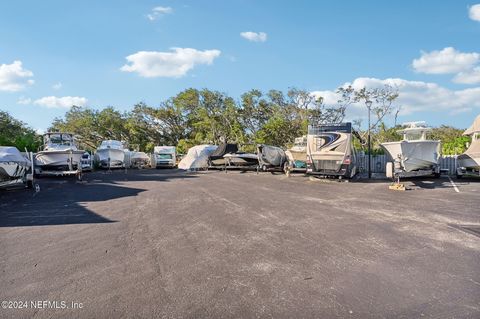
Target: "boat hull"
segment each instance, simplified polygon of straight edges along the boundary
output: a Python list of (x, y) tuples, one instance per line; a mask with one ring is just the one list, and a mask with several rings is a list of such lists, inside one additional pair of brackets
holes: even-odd
[(462, 154), (458, 156), (457, 161), (458, 166), (461, 167), (468, 169), (480, 170), (480, 139), (474, 137), (471, 144), (466, 151)]
[(224, 159), (226, 159), (228, 167), (229, 166), (258, 166), (259, 162), (258, 160), (258, 156), (255, 154), (228, 154), (224, 155)]
[(406, 172), (410, 172), (418, 170), (429, 169), (439, 164), (440, 145), (440, 141), (427, 140), (409, 141), (405, 141), (382, 143), (381, 145), (395, 162), (400, 164), (400, 169)]
[(98, 149), (96, 153), (97, 157), (97, 159), (101, 167), (105, 168), (109, 168), (124, 167), (125, 165), (125, 154), (124, 150), (112, 149)]
[(471, 169), (480, 170), (480, 152), (476, 152), (478, 153), (465, 153), (458, 156), (457, 161), (459, 167), (461, 167)]
[(70, 158), (71, 160), (72, 168), (76, 169), (81, 162), (82, 156), (84, 153), (84, 151), (72, 150), (48, 150), (39, 152), (35, 156), (35, 165), (45, 170), (52, 169), (63, 169), (61, 170), (69, 169), (70, 165)]
[(31, 166), (27, 163), (7, 162), (0, 162), (0, 182), (3, 181), (7, 181), (9, 180), (22, 178), (28, 171), (30, 167)]

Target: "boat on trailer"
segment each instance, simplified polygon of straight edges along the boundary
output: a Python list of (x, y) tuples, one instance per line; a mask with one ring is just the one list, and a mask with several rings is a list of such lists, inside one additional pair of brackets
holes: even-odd
[(295, 138), (293, 146), (285, 152), (287, 159), (285, 163), (283, 168), (284, 172), (288, 175), (291, 171), (301, 171), (305, 172), (307, 167), (306, 161), (307, 155), (307, 136), (305, 135), (301, 137)]
[(441, 149), (441, 141), (437, 140), (431, 140), (427, 139), (427, 134), (432, 130), (422, 121), (417, 122), (412, 122), (404, 123), (405, 128), (398, 131), (404, 137), (399, 141), (382, 143), (381, 146), (386, 152), (390, 159), (387, 163), (386, 168), (387, 177), (398, 178), (406, 177), (432, 175), (440, 177), (440, 169), (439, 160)]
[(125, 167), (125, 157), (124, 146), (121, 141), (113, 140), (104, 140), (96, 150), (96, 159), (100, 167), (109, 169), (112, 168), (121, 168)]
[(0, 188), (4, 188), (21, 184), (26, 184), (30, 188), (33, 184), (33, 175), (31, 174), (32, 162), (28, 159), (22, 155), (16, 147), (6, 146), (0, 146)]
[(283, 170), (284, 164), (287, 160), (285, 152), (282, 148), (274, 146), (262, 144), (257, 145), (257, 152), (258, 156), (259, 166), (262, 171), (270, 171), (279, 170), (279, 171)]
[(226, 161), (224, 157), (226, 154), (233, 154), (237, 152), (238, 152), (238, 145), (234, 143), (221, 143), (216, 149), (209, 157), (208, 160), (208, 164), (209, 168), (223, 168), (225, 165), (225, 161)]
[(461, 178), (462, 176), (467, 175), (480, 176), (480, 115), (478, 115), (474, 122), (462, 135), (471, 136), (472, 139), (470, 144), (465, 152), (457, 157), (457, 173), (456, 171), (457, 178)]
[(232, 153), (224, 155), (225, 162), (226, 168), (254, 169), (258, 170), (259, 164), (258, 155), (253, 153), (248, 153), (238, 152), (236, 153)]
[(82, 157), (85, 152), (86, 151), (78, 149), (74, 135), (70, 133), (49, 132), (44, 134), (42, 150), (36, 153), (34, 160), (35, 174), (40, 175), (74, 175), (81, 176), (81, 167)]

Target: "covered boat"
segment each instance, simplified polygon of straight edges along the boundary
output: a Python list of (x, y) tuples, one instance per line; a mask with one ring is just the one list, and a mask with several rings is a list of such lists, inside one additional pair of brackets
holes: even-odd
[(437, 140), (427, 140), (427, 133), (431, 131), (431, 128), (427, 127), (425, 122), (410, 122), (408, 123), (404, 123), (405, 128), (397, 132), (403, 135), (402, 141), (382, 143), (381, 145), (392, 160), (395, 171), (402, 171), (407, 173), (420, 170), (426, 170), (435, 169), (438, 167), (439, 161), (441, 142)]
[(277, 169), (282, 170), (283, 166), (287, 159), (286, 156), (285, 151), (279, 147), (262, 144), (257, 145), (257, 151), (260, 168), (265, 171), (273, 169)]
[(284, 170), (286, 173), (295, 170), (301, 170), (305, 171), (307, 166), (306, 167), (307, 149), (307, 136), (305, 135), (301, 137), (295, 138), (294, 145), (289, 149), (285, 152), (286, 158), (287, 156), (287, 161), (284, 166)]
[(132, 168), (133, 167), (142, 168), (150, 164), (150, 158), (145, 152), (133, 151), (130, 154), (130, 159)]
[(472, 173), (476, 175), (480, 175), (480, 115), (476, 117), (474, 123), (462, 134), (464, 135), (471, 136), (472, 140), (467, 150), (462, 154), (458, 156), (457, 161), (458, 168), (457, 171), (457, 177), (461, 177), (464, 173)]
[(208, 168), (208, 160), (210, 155), (217, 149), (217, 145), (198, 145), (190, 148), (187, 153), (179, 163), (178, 166), (179, 169), (188, 170), (193, 170), (204, 169)]
[(104, 140), (96, 150), (96, 160), (102, 168), (118, 168), (125, 167), (125, 157), (124, 146), (122, 142), (115, 140)]
[(44, 142), (43, 149), (35, 154), (35, 169), (37, 173), (41, 174), (47, 171), (54, 171), (63, 172), (64, 174), (75, 173), (80, 169), (82, 157), (85, 152), (84, 150), (79, 150), (78, 148), (73, 134), (69, 133), (49, 132), (43, 136)]
[(237, 144), (227, 143), (221, 143), (216, 149), (209, 157), (209, 166), (212, 167), (219, 166), (223, 166), (225, 165), (225, 161), (224, 157), (226, 154), (230, 154), (238, 152), (238, 148)]
[(16, 183), (20, 183), (27, 180), (26, 176), (31, 167), (31, 162), (26, 158), (22, 155), (16, 147), (4, 146), (0, 146), (0, 187), (2, 187)]

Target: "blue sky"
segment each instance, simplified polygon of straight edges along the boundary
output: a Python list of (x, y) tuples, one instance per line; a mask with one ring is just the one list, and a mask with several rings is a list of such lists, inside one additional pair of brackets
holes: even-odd
[[(480, 7), (471, 1), (274, 1), (237, 0), (225, 1), (18, 1), (0, 2), (0, 107), (36, 129), (46, 129), (54, 118), (63, 115), (72, 103), (98, 108), (111, 105), (125, 111), (141, 100), (155, 107), (163, 100), (189, 87), (214, 89), (225, 92), (238, 99), (242, 93), (254, 88), (264, 90), (294, 87), (305, 89), (326, 97), (327, 102), (335, 100), (334, 92), (337, 87), (350, 83), (357, 87), (390, 84), (400, 88), (401, 121), (425, 120), (432, 125), (448, 124), (461, 128), (468, 127), (480, 110)], [(364, 117), (364, 110), (359, 106), (353, 108), (349, 117)]]

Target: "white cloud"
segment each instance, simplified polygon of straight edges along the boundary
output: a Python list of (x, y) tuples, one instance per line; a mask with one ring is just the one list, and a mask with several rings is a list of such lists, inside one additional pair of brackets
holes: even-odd
[[(360, 89), (364, 87), (371, 88), (380, 88), (388, 85), (399, 90), (399, 96), (395, 103), (401, 107), (400, 114), (405, 115), (417, 112), (445, 112), (445, 114), (453, 114), (469, 110), (476, 108), (480, 109), (480, 87), (461, 90), (452, 90), (433, 83), (418, 81), (411, 81), (398, 78), (394, 78), (380, 79), (363, 77), (355, 79), (352, 83), (346, 82), (342, 87), (350, 85), (356, 89)], [(324, 97), (326, 104), (335, 104), (340, 97), (335, 91), (315, 91), (311, 94)], [(360, 104), (358, 105), (353, 105), (349, 115), (359, 114), (359, 110), (365, 106)]]
[(480, 83), (480, 67), (477, 67), (473, 69), (468, 71), (458, 73), (454, 78), (453, 81), (457, 83), (468, 84), (473, 84)]
[(40, 128), (36, 128), (38, 129), (35, 129), (36, 134), (41, 135), (45, 134), (46, 133), (46, 129)]
[(48, 108), (69, 108), (74, 105), (77, 106), (84, 106), (86, 105), (88, 100), (84, 97), (76, 97), (68, 96), (62, 97), (50, 96), (46, 96), (48, 97), (43, 97), (34, 101), (33, 103), (37, 105), (44, 106)]
[(126, 72), (136, 72), (143, 77), (172, 77), (177, 78), (186, 75), (189, 70), (193, 69), (195, 65), (202, 64), (211, 65), (216, 57), (220, 55), (222, 51), (216, 50), (209, 50), (201, 51), (191, 48), (171, 48), (172, 52), (144, 51), (140, 51), (126, 57), (127, 61), (131, 64), (126, 64), (119, 70)]
[(254, 32), (248, 31), (246, 32), (242, 32), (241, 31), (240, 36), (250, 41), (255, 42), (265, 42), (267, 39), (267, 34), (264, 32)]
[(7, 91), (14, 92), (22, 90), (28, 85), (32, 85), (34, 82), (32, 72), (23, 68), (22, 62), (17, 60), (10, 64), (0, 64), (0, 91)]
[(151, 21), (153, 21), (164, 15), (173, 13), (173, 9), (171, 7), (167, 7), (157, 6), (158, 7), (154, 7), (151, 11), (151, 13), (147, 14), (147, 18)]
[(17, 104), (26, 105), (30, 104), (32, 103), (32, 99), (30, 98), (26, 98), (22, 96), (18, 99)]
[(475, 4), (469, 8), (469, 15), (470, 19), (474, 20), (475, 21), (480, 21), (480, 4)]
[(452, 47), (447, 47), (440, 51), (422, 52), (421, 57), (413, 60), (412, 67), (418, 72), (430, 74), (448, 74), (457, 73), (471, 69), (476, 64), (480, 61), (480, 54), (475, 52), (471, 53), (463, 53), (458, 51)]
[(56, 83), (51, 87), (55, 90), (60, 90), (62, 87), (62, 83), (60, 82)]

